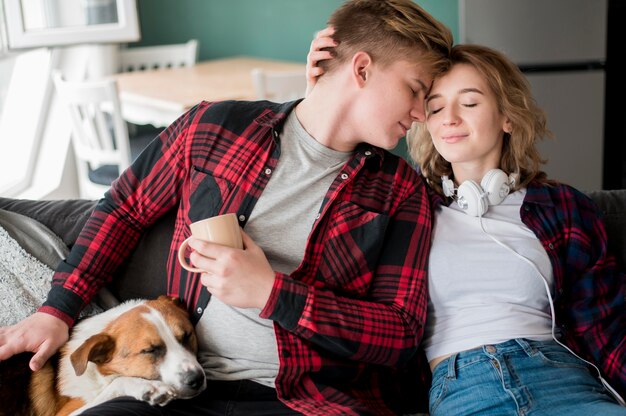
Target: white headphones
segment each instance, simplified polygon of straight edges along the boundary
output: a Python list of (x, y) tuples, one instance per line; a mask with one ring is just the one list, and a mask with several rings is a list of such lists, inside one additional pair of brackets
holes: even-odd
[(454, 182), (446, 176), (442, 176), (442, 187), (445, 196), (455, 198), (459, 207), (469, 215), (479, 217), (486, 213), (489, 205), (497, 205), (501, 203), (509, 193), (511, 188), (516, 183), (516, 175), (512, 174), (508, 175), (499, 169), (492, 169), (485, 174), (479, 186), (474, 180), (466, 180), (457, 188), (454, 187)]

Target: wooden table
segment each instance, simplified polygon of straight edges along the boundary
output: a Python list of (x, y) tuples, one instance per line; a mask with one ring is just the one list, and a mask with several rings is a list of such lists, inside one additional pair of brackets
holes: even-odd
[(126, 120), (136, 124), (151, 124), (158, 127), (166, 127), (188, 109), (201, 101), (215, 101), (231, 99), (242, 100), (255, 100), (255, 93), (250, 71), (256, 67), (271, 71), (284, 71), (305, 70), (305, 65), (301, 63), (246, 57), (229, 58), (204, 61), (190, 67), (121, 73), (111, 76), (117, 81), (123, 115)]

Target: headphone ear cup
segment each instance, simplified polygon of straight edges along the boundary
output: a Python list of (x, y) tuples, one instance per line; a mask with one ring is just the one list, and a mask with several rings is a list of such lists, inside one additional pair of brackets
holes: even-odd
[(454, 195), (454, 182), (446, 176), (442, 176), (442, 189), (446, 197), (453, 197)]
[(498, 205), (503, 201), (510, 192), (509, 178), (501, 169), (492, 169), (486, 173), (481, 181), (481, 188), (486, 192), (489, 205)]
[(488, 203), (480, 186), (475, 182), (471, 180), (466, 180), (461, 184), (457, 190), (457, 202), (460, 208), (466, 212), (467, 214), (476, 217), (481, 216), (488, 210)]

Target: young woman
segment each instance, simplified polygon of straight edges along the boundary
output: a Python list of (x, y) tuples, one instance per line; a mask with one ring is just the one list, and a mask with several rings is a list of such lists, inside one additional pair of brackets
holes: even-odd
[[(540, 168), (542, 162), (535, 142), (550, 134), (543, 111), (536, 105), (525, 77), (507, 57), (492, 49), (474, 45), (457, 45), (452, 50), (449, 68), (436, 78), (426, 100), (426, 123), (416, 123), (408, 135), (409, 151), (430, 186), (434, 211), (433, 238), (429, 261), (429, 300), (426, 329), (422, 344), (432, 371), (429, 405), (431, 415), (494, 415), (513, 414), (536, 415), (626, 415), (613, 393), (626, 393), (626, 350), (625, 277), (607, 250), (607, 240), (601, 216), (590, 199), (572, 187), (548, 180)], [(308, 63), (310, 84), (323, 72), (315, 61), (331, 58), (330, 41), (328, 30), (313, 42)]]

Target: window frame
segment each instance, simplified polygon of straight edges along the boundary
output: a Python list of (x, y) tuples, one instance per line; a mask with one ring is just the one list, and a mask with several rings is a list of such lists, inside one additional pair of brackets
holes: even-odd
[(30, 0), (3, 0), (6, 31), (6, 42), (9, 49), (15, 49), (58, 46), (93, 43), (132, 42), (140, 40), (140, 34), (137, 10), (136, 0), (116, 0), (118, 19), (117, 23), (69, 27), (60, 27), (32, 30), (25, 29), (21, 2)]
[[(16, 97), (20, 87), (24, 85), (24, 82), (13, 85), (14, 93), (7, 96), (7, 103), (13, 106), (17, 105), (17, 113), (24, 114), (25, 120), (21, 120), (18, 124), (25, 125), (25, 129), (19, 129), (15, 125), (7, 127), (2, 121), (8, 115), (4, 114), (0, 115), (0, 130), (12, 140), (21, 140), (25, 141), (15, 149), (7, 149), (2, 142), (3, 153), (0, 157), (4, 169), (0, 169), (3, 173), (3, 179), (0, 183), (0, 195), (7, 196), (15, 195), (31, 186), (42, 141), (43, 134), (47, 119), (46, 115), (49, 110), (50, 103), (53, 91), (53, 86), (50, 76), (51, 71), (58, 63), (58, 54), (48, 48), (37, 48), (37, 50), (26, 51), (26, 53), (38, 53), (44, 61), (41, 66), (35, 68), (40, 72), (38, 80), (41, 88), (34, 93), (36, 100), (17, 103), (9, 100)], [(16, 172), (5, 168), (16, 161), (22, 168)], [(10, 178), (6, 176), (16, 174)], [(33, 122), (28, 122), (29, 118)], [(10, 161), (5, 159), (10, 157)]]

